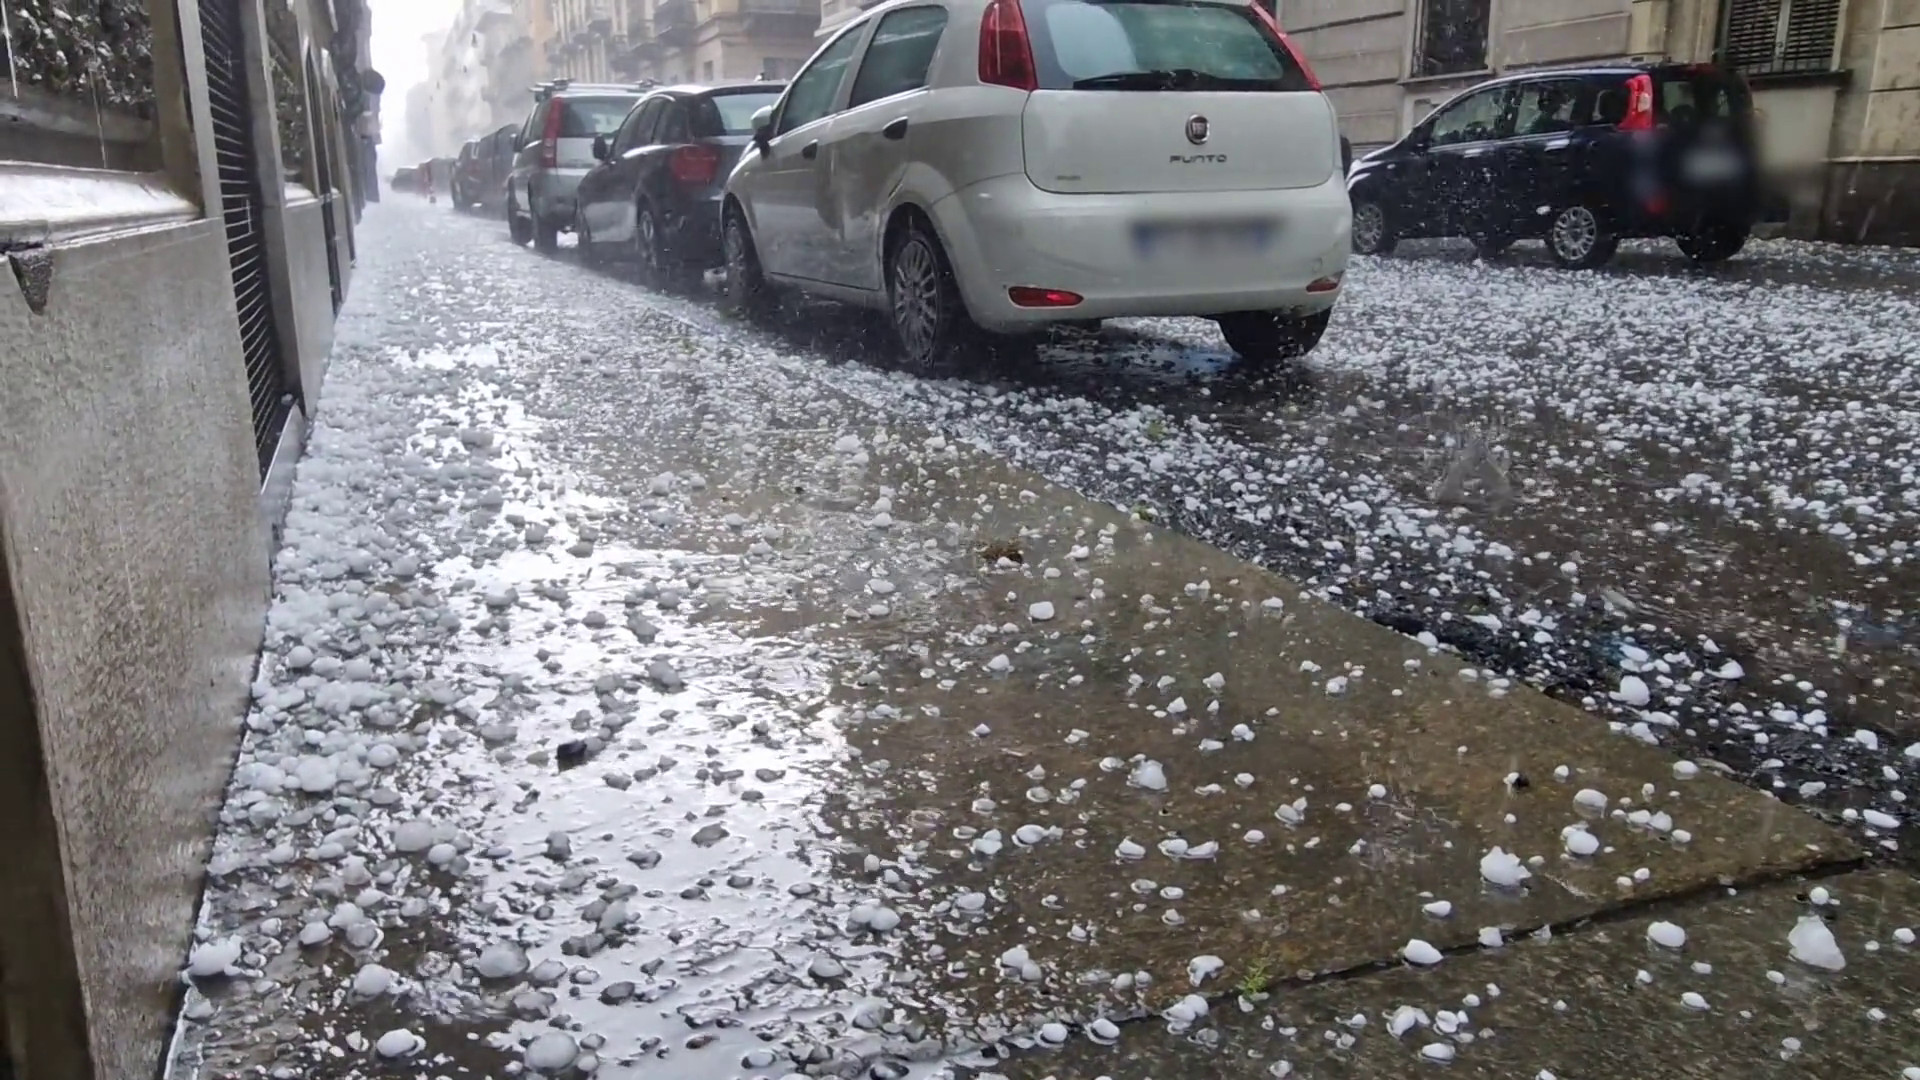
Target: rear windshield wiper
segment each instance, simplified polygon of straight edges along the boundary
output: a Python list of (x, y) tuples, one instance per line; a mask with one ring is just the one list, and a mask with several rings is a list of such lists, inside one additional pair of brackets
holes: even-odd
[(1216, 75), (1189, 68), (1118, 72), (1080, 79), (1072, 82), (1072, 88), (1078, 90), (1184, 90), (1201, 89), (1246, 90), (1272, 89), (1277, 87), (1277, 80), (1261, 78), (1236, 78)]

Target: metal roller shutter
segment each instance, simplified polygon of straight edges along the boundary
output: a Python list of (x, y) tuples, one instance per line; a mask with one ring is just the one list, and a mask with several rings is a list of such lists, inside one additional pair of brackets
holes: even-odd
[(263, 223), (264, 203), (259, 184), (244, 63), (243, 33), (236, 0), (200, 0), (199, 4), (222, 209), (251, 404), (252, 420), (262, 476), (267, 470), (292, 407), (282, 351), (276, 327)]

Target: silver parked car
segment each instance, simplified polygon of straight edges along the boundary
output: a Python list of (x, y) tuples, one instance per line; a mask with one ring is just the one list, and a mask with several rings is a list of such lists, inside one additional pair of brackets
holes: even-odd
[(550, 253), (557, 247), (558, 233), (572, 228), (576, 215), (576, 192), (581, 179), (598, 164), (592, 151), (597, 137), (615, 132), (648, 87), (635, 85), (582, 84), (563, 79), (536, 87), (536, 104), (520, 130), (518, 147), (507, 182), (506, 215), (512, 240), (519, 245), (532, 241), (539, 250)]

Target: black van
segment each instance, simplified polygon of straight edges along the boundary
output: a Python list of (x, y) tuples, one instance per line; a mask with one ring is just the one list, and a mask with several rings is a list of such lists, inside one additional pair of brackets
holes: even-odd
[(1359, 254), (1387, 254), (1401, 238), (1468, 237), (1487, 255), (1499, 254), (1519, 238), (1542, 238), (1556, 261), (1570, 268), (1591, 268), (1609, 261), (1622, 238), (1672, 236), (1687, 256), (1702, 264), (1724, 260), (1741, 250), (1761, 209), (1755, 157), (1751, 95), (1741, 80), (1711, 65), (1617, 65), (1536, 71), (1485, 82), (1449, 100), (1400, 141), (1355, 161), (1347, 181), (1354, 209), (1353, 247)]

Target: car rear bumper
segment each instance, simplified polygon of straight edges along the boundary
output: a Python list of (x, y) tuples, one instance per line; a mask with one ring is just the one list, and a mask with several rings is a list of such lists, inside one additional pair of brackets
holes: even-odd
[[(1094, 195), (1048, 193), (1037, 188), (1022, 174), (984, 181), (939, 201), (931, 209), (971, 315), (989, 330), (1014, 331), (1057, 322), (1132, 316), (1209, 316), (1241, 311), (1279, 310), (1305, 314), (1326, 310), (1336, 302), (1339, 289), (1326, 287), (1344, 274), (1350, 252), (1351, 205), (1341, 176), (1312, 188), (1247, 191)], [(1229, 227), (1241, 222), (1266, 224), (1269, 234), (1262, 250), (1186, 251), (1176, 254), (1141, 249), (1135, 226), (1143, 223)], [(1027, 307), (1014, 303), (1007, 290), (1019, 287), (1066, 291), (1083, 298), (1073, 306)]]
[(536, 171), (530, 177), (528, 183), (530, 210), (538, 218), (552, 224), (570, 227), (574, 219), (578, 186), (589, 170), (553, 168)]

